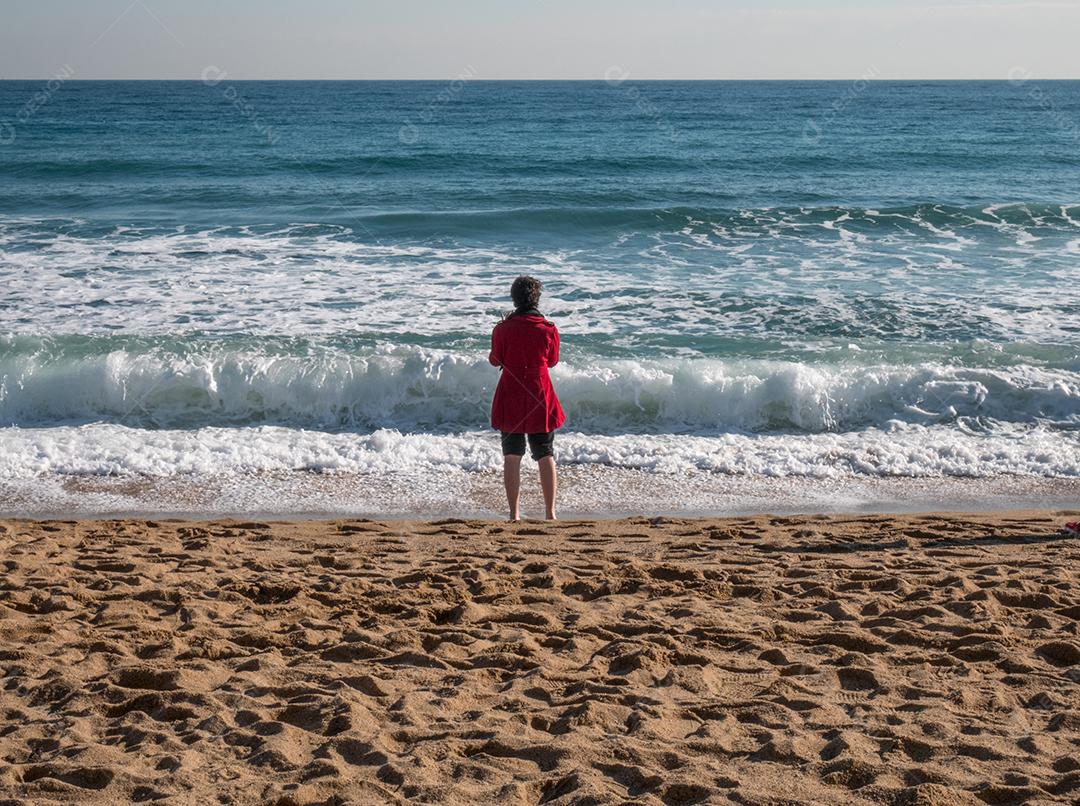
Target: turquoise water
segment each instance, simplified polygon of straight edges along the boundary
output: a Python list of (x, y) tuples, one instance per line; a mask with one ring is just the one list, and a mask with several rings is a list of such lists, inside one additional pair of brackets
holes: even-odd
[(486, 363), (487, 337), (517, 273), (535, 273), (547, 284), (543, 309), (562, 329), (564, 362), (554, 377), (568, 416), (559, 461), (675, 473), (829, 476), (1080, 477), (1080, 82), (198, 82), (0, 82), (0, 424), (0, 478), (317, 470), (409, 474), (444, 466), (468, 473), (497, 466), (497, 441), (484, 428), (495, 375)]

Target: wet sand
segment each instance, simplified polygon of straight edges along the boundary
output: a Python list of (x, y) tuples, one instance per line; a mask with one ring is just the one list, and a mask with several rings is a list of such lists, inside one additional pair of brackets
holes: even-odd
[[(268, 473), (175, 474), (167, 476), (45, 475), (27, 479), (0, 479), (0, 518), (117, 518), (254, 519), (347, 518), (434, 519), (452, 517), (483, 519), (504, 517), (506, 505), (501, 468), (496, 471), (441, 471), (418, 477), (412, 475), (295, 471)], [(973, 512), (1072, 508), (1080, 504), (1080, 478), (993, 476), (981, 478), (844, 475), (837, 477), (730, 475), (714, 473), (659, 473), (600, 465), (560, 465), (560, 511), (565, 518), (612, 519), (639, 514), (645, 501), (651, 514), (681, 517), (723, 517), (769, 512), (777, 514), (820, 513), (905, 513), (947, 510)], [(534, 463), (523, 470), (522, 511), (536, 516), (544, 512)]]
[(0, 520), (0, 803), (329, 804), (509, 804), (872, 803), (876, 804), (1075, 803), (1080, 796), (1080, 539), (1059, 536), (1064, 512), (969, 514), (627, 519), (513, 525), (481, 520), (249, 522)]

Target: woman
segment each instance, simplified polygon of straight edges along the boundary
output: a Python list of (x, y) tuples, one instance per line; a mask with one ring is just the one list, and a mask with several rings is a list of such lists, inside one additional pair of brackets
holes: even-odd
[(543, 285), (531, 276), (520, 276), (513, 282), (510, 293), (515, 307), (493, 330), (489, 363), (502, 369), (492, 404), (492, 426), (502, 432), (502, 450), (504, 457), (504, 479), (511, 521), (519, 520), (520, 465), (527, 439), (532, 456), (538, 463), (547, 519), (555, 520), (556, 472), (553, 445), (554, 431), (564, 423), (565, 417), (547, 371), (559, 361), (559, 335), (556, 327), (537, 310)]

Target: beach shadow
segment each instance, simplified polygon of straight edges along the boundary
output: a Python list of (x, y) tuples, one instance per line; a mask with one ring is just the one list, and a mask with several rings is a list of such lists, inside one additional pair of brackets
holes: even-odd
[(841, 543), (815, 544), (780, 545), (756, 545), (752, 547), (757, 551), (765, 553), (831, 554), (854, 553), (868, 551), (881, 551), (908, 548), (908, 543), (902, 540), (892, 540), (887, 542), (856, 541)]
[(918, 548), (960, 548), (977, 546), (1039, 544), (1078, 541), (1077, 537), (1065, 534), (1056, 533), (1039, 535), (1025, 534), (996, 535), (981, 537), (940, 537), (930, 538), (913, 536), (906, 539), (893, 539), (882, 541), (869, 541), (865, 540), (840, 543), (777, 545), (754, 545), (754, 550), (763, 553), (832, 554), (899, 550), (913, 547), (911, 540)]
[(1075, 541), (1080, 545), (1080, 539), (1075, 536), (1062, 533), (1036, 535), (1028, 534), (997, 535), (969, 538), (942, 538), (926, 542), (922, 545), (929, 547), (958, 547), (984, 545), (1003, 545), (1040, 544)]

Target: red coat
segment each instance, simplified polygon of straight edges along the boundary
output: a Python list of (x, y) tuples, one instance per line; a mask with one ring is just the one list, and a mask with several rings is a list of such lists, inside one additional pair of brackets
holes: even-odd
[(502, 369), (493, 400), (491, 421), (494, 428), (511, 433), (544, 433), (559, 428), (566, 419), (551, 382), (548, 369), (558, 363), (560, 339), (556, 326), (538, 313), (513, 314), (493, 329), (490, 362)]

